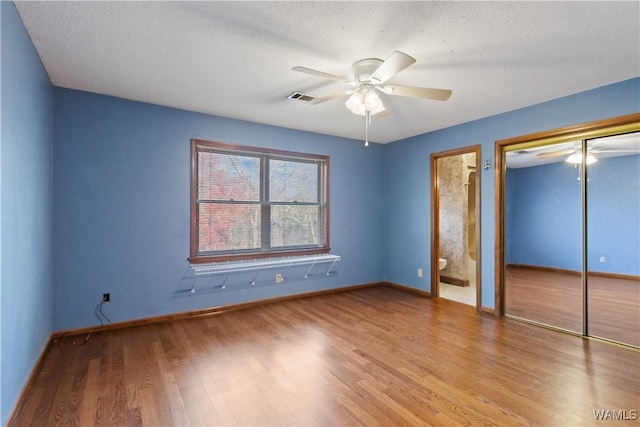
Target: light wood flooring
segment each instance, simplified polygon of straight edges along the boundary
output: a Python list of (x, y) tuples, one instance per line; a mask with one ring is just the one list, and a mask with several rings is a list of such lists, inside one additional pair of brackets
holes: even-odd
[[(582, 334), (582, 284), (581, 275), (508, 266), (506, 270), (506, 313)], [(640, 347), (640, 282), (635, 280), (604, 277), (589, 275), (588, 284), (588, 318), (589, 334)]]
[(442, 299), (429, 299), (386, 287), (376, 287), (300, 299), (208, 316), (92, 334), (84, 344), (83, 337), (63, 338), (53, 345), (16, 419), (15, 426), (75, 425), (80, 426), (296, 425), (316, 426), (521, 425), (559, 426), (578, 425), (638, 425), (638, 420), (595, 421), (594, 410), (623, 411), (627, 419), (639, 408), (640, 382), (640, 353), (606, 343), (584, 339), (511, 320), (476, 313), (473, 307)]

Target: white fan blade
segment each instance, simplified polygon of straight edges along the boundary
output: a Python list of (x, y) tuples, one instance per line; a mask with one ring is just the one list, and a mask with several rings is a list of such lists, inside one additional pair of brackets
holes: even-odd
[(343, 77), (320, 71), (301, 66), (297, 66), (292, 68), (293, 71), (301, 72), (323, 78), (337, 81), (349, 84), (352, 81)]
[(342, 91), (335, 93), (322, 97), (316, 98), (311, 101), (310, 100), (310, 104), (317, 104), (321, 103), (337, 98), (341, 97), (345, 95), (346, 95), (346, 91)]
[(452, 91), (447, 89), (438, 89), (417, 87), (397, 86), (386, 86), (382, 88), (383, 92), (388, 94), (409, 97), (414, 97), (437, 100), (444, 101), (448, 100), (452, 93)]
[(576, 152), (576, 149), (571, 148), (573, 149), (567, 149), (548, 152), (539, 153), (535, 156), (542, 159), (559, 157), (562, 156)]
[(404, 53), (398, 51), (394, 51), (389, 58), (380, 65), (371, 76), (371, 80), (376, 80), (380, 83), (385, 82), (399, 72), (416, 62), (414, 58)]
[(597, 150), (589, 150), (590, 152), (595, 154), (606, 153), (636, 153), (640, 154), (640, 150), (614, 150), (604, 149), (601, 149)]
[(385, 109), (380, 112), (375, 114), (372, 114), (371, 117), (373, 117), (377, 119), (384, 118), (390, 116), (389, 110), (387, 109)]

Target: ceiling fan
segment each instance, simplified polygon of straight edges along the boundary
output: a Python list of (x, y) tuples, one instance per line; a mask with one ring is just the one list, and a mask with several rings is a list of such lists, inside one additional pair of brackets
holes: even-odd
[[(578, 145), (571, 148), (564, 148), (554, 151), (538, 153), (536, 156), (541, 159), (547, 159), (559, 157), (568, 156), (565, 160), (566, 162), (574, 164), (582, 164), (582, 149), (579, 143)], [(599, 149), (588, 148), (587, 151), (585, 161), (587, 165), (593, 164), (598, 160), (595, 154), (606, 153), (638, 153), (637, 150), (600, 149)]]
[(372, 117), (386, 111), (379, 94), (392, 95), (446, 101), (451, 95), (452, 91), (447, 89), (439, 89), (391, 85), (383, 84), (401, 71), (416, 62), (414, 58), (402, 52), (394, 51), (385, 61), (375, 58), (367, 58), (356, 61), (352, 65), (353, 79), (347, 78), (301, 66), (293, 67), (293, 71), (309, 74), (318, 77), (343, 83), (351, 87), (323, 97), (316, 98), (309, 103), (317, 104), (345, 96), (349, 96), (345, 104), (349, 110), (356, 114), (365, 116), (365, 146), (368, 146), (368, 127)]

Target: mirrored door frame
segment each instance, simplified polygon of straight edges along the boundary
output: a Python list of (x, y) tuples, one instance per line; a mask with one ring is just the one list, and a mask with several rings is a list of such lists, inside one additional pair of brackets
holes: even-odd
[[(516, 148), (522, 149), (551, 144), (580, 140), (584, 141), (589, 139), (629, 132), (640, 131), (640, 113), (596, 121), (497, 141), (495, 145), (495, 271), (495, 298), (496, 314), (500, 316), (506, 316), (505, 291), (505, 200), (506, 152), (511, 151)], [(587, 254), (585, 244), (583, 244), (582, 253), (582, 273), (583, 295), (582, 313), (583, 325), (581, 336), (589, 336), (588, 323), (586, 270), (587, 266), (586, 258)], [(582, 227), (583, 237), (586, 233), (586, 186), (582, 185)], [(581, 167), (582, 182), (585, 182), (586, 167)], [(583, 144), (583, 159), (586, 149), (586, 144)]]

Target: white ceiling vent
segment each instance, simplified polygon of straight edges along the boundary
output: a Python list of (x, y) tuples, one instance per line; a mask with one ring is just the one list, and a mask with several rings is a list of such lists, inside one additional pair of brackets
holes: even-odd
[(288, 99), (297, 100), (307, 102), (314, 100), (315, 98), (314, 96), (306, 94), (299, 92), (295, 91), (297, 92), (294, 92), (288, 96)]

